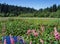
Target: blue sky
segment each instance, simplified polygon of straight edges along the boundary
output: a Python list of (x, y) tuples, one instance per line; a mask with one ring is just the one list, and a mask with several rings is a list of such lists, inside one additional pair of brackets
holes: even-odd
[(10, 5), (16, 5), (20, 6), (33, 8), (37, 9), (49, 7), (53, 5), (54, 4), (60, 5), (60, 0), (0, 0), (0, 3), (6, 3)]

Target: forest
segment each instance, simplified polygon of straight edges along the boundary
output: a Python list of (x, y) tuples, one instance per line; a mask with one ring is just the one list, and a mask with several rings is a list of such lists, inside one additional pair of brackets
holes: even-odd
[(21, 17), (42, 17), (55, 18), (60, 18), (60, 5), (53, 4), (53, 5), (49, 7), (42, 9), (44, 8), (39, 8), (41, 9), (37, 10), (33, 8), (27, 7), (17, 6), (13, 5), (9, 5), (5, 3), (1, 4), (0, 2), (0, 17), (18, 17), (16, 16)]

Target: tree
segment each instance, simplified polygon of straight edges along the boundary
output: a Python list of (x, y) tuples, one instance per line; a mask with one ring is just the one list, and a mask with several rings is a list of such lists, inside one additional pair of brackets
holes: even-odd
[(54, 4), (52, 10), (53, 8), (53, 12), (56, 12), (57, 11), (57, 7), (56, 4)]
[(50, 6), (50, 12), (56, 12), (57, 11), (57, 7), (55, 3), (51, 8)]
[(60, 5), (58, 5), (58, 10), (60, 10)]

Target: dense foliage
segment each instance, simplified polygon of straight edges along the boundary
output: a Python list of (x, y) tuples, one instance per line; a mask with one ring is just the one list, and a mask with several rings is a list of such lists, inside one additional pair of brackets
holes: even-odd
[(23, 13), (25, 14), (26, 13), (32, 13), (37, 10), (35, 10), (35, 9), (27, 7), (23, 7), (19, 6), (9, 5), (5, 3), (4, 4), (0, 4), (0, 16), (5, 16), (3, 17), (12, 16), (17, 16)]
[(59, 18), (60, 16), (60, 5), (58, 5), (54, 4), (53, 6), (42, 9), (42, 8), (38, 10), (34, 9), (35, 8), (24, 7), (18, 6), (10, 5), (3, 3), (5, 4), (0, 4), (0, 16), (7, 17), (11, 16), (9, 17), (14, 16), (27, 17), (55, 17)]
[(60, 5), (57, 6), (55, 3), (53, 6), (45, 8), (46, 9), (41, 9), (37, 11), (34, 15), (34, 16), (41, 17), (57, 17), (58, 18), (60, 14), (59, 11), (60, 13)]

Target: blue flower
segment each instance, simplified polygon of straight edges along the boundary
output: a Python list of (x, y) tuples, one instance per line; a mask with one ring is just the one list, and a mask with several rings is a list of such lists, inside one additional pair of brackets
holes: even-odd
[(24, 44), (24, 40), (22, 39), (20, 39), (20, 44)]

